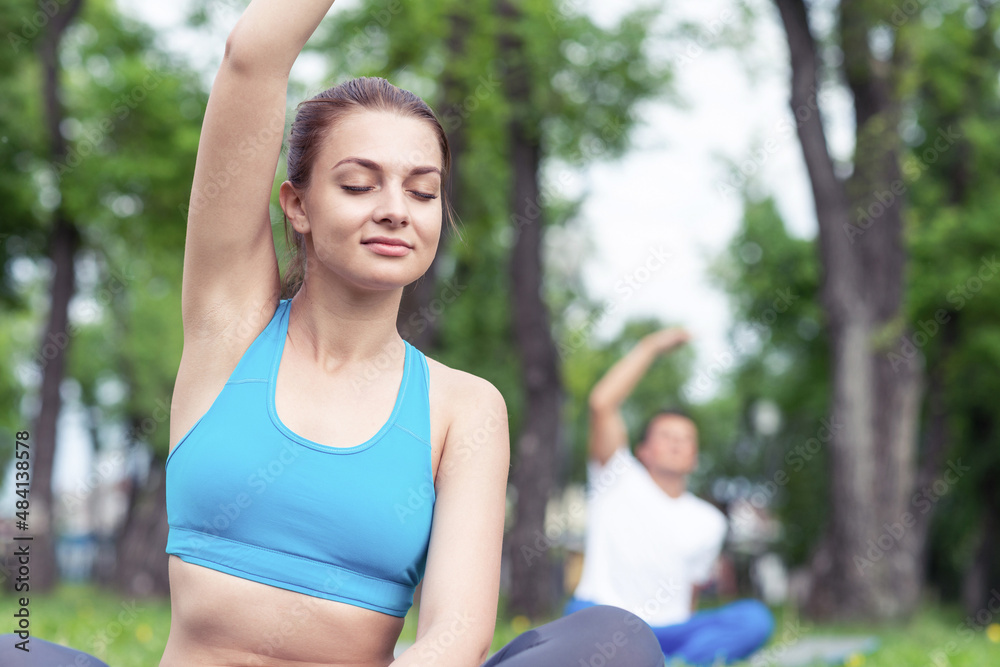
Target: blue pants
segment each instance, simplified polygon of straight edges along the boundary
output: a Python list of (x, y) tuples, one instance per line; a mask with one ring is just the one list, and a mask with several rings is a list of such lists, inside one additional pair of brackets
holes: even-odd
[[(663, 667), (663, 657), (654, 635), (646, 623), (633, 614), (612, 606), (591, 606), (576, 613), (555, 620), (519, 635), (493, 655), (482, 667)], [(104, 663), (79, 651), (34, 638), (30, 640), (30, 654), (17, 650), (14, 645), (18, 640), (16, 635), (2, 635), (0, 639), (0, 664), (4, 667), (108, 667)]]
[[(711, 665), (720, 658), (729, 663), (745, 658), (764, 645), (773, 631), (774, 619), (765, 605), (755, 600), (741, 600), (722, 607), (695, 613), (686, 622), (660, 627), (651, 627), (666, 658), (680, 658), (690, 665), (701, 667)], [(571, 614), (592, 606), (593, 602), (571, 598), (567, 604), (564, 613)]]

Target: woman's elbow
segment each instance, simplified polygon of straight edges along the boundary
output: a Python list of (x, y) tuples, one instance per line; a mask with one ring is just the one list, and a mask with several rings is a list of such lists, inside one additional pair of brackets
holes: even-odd
[(487, 628), (479, 628), (477, 632), (471, 633), (470, 640), (469, 654), (476, 660), (475, 665), (482, 665), (488, 658), (494, 635), (495, 624)]
[(243, 76), (260, 74), (274, 70), (281, 71), (283, 65), (277, 55), (272, 52), (269, 57), (262, 57), (262, 53), (270, 52), (254, 41), (252, 30), (248, 32), (246, 28), (242, 28), (239, 21), (226, 39), (224, 55), (220, 69)]

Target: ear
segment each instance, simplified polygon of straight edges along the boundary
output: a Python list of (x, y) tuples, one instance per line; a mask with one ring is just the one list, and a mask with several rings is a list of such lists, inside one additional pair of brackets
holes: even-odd
[(284, 181), (280, 187), (279, 192), (279, 201), (287, 219), (295, 231), (304, 234), (310, 231), (309, 221), (306, 212), (304, 202), (302, 196), (289, 181)]

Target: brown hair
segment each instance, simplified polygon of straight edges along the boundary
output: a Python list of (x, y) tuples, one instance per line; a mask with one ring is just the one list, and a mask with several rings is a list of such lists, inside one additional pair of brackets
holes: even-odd
[[(425, 120), (430, 123), (437, 135), (442, 155), (442, 179), (445, 183), (451, 164), (451, 158), (448, 140), (440, 121), (426, 103), (411, 92), (398, 88), (384, 79), (376, 77), (363, 77), (350, 80), (328, 89), (299, 104), (290, 132), (287, 155), (287, 180), (299, 190), (308, 187), (313, 165), (322, 143), (339, 120), (350, 113), (362, 110), (389, 112)], [(282, 298), (291, 298), (301, 287), (305, 273), (305, 257), (304, 236), (289, 226), (286, 216), (285, 221), (286, 244), (292, 255), (282, 282)], [(442, 189), (442, 206), (446, 222), (454, 227), (453, 216), (446, 194)]]
[(648, 438), (649, 432), (651, 427), (656, 420), (662, 417), (680, 417), (688, 420), (697, 427), (697, 425), (692, 415), (680, 408), (672, 407), (666, 407), (660, 409), (648, 419), (644, 427), (643, 432), (642, 439), (636, 444), (636, 448)]

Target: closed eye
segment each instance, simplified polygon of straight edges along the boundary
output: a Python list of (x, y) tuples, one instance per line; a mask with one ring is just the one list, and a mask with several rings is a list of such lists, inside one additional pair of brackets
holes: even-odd
[(351, 186), (345, 185), (341, 186), (343, 190), (354, 192), (367, 192), (375, 189), (371, 186)]
[(425, 193), (417, 191), (411, 191), (411, 193), (420, 198), (427, 200), (432, 200), (437, 198), (437, 195)]

